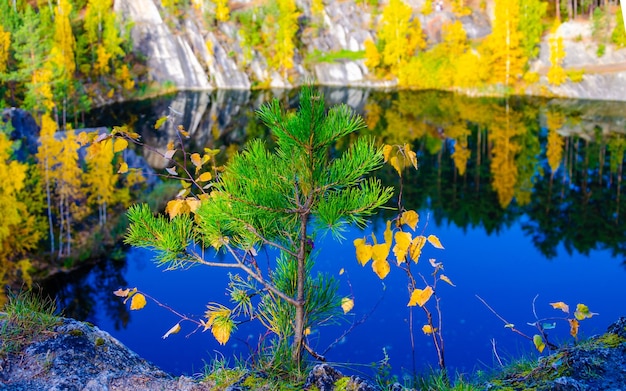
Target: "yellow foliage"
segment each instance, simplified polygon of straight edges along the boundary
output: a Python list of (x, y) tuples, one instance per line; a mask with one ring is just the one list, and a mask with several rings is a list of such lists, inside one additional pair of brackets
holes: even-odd
[(549, 83), (558, 86), (565, 82), (567, 78), (567, 75), (562, 65), (565, 57), (565, 54), (563, 42), (563, 38), (560, 36), (556, 37), (554, 33), (549, 40), (550, 52), (550, 59), (551, 65), (548, 71), (547, 76)]
[(375, 43), (371, 39), (367, 39), (364, 43), (365, 49), (365, 64), (368, 68), (373, 70), (379, 66), (381, 61), (381, 56)]
[(500, 205), (504, 208), (508, 206), (512, 200), (515, 192), (518, 176), (518, 168), (516, 164), (516, 157), (521, 149), (520, 145), (515, 141), (515, 137), (523, 133), (525, 128), (519, 117), (511, 112), (507, 106), (504, 110), (504, 112), (500, 111), (502, 117), (499, 122), (494, 122), (489, 134), (489, 139), (492, 143), (492, 158), (490, 166), (492, 174), (492, 186), (498, 195)]
[(230, 16), (230, 11), (228, 5), (228, 0), (213, 0), (215, 4), (215, 16), (218, 21), (222, 22), (226, 22), (229, 20)]
[(492, 34), (486, 39), (481, 47), (485, 56), (488, 60), (489, 71), (491, 72), (491, 82), (496, 83), (501, 83), (508, 87), (514, 84), (523, 74), (524, 67), (527, 61), (521, 43), (522, 37), (519, 28), (519, 0), (500, 0), (495, 3), (495, 19)]
[(383, 48), (381, 54), (381, 64), (389, 68), (391, 73), (397, 76), (402, 68), (417, 51), (425, 48), (426, 43), (422, 29), (418, 18), (412, 18), (412, 8), (401, 0), (391, 0), (383, 11), (381, 21), (378, 30), (378, 39), (382, 44)]
[(561, 164), (563, 157), (564, 142), (563, 137), (558, 134), (558, 130), (563, 126), (565, 119), (564, 114), (556, 111), (548, 111), (546, 114), (548, 131), (546, 149), (546, 154), (551, 171), (553, 174), (557, 171)]
[(455, 58), (466, 52), (469, 47), (467, 40), (467, 35), (461, 22), (458, 20), (453, 23), (445, 23), (442, 27), (443, 42), (449, 55)]
[(75, 53), (76, 42), (71, 27), (70, 16), (72, 9), (71, 3), (67, 0), (59, 0), (55, 9), (55, 24), (53, 54), (53, 61), (60, 71), (63, 78), (69, 80), (72, 78), (76, 68)]
[(11, 35), (10, 31), (4, 31), (3, 27), (4, 26), (0, 25), (0, 74), (4, 73), (7, 69), (7, 65), (10, 53), (9, 50), (11, 43)]
[(434, 293), (433, 289), (429, 286), (423, 289), (415, 289), (412, 293), (409, 302), (406, 306), (413, 306), (417, 305), (421, 307), (425, 305), (429, 300)]

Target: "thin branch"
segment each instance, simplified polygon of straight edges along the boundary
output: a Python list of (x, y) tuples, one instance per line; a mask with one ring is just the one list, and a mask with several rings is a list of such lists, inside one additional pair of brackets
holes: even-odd
[(511, 331), (520, 335), (532, 341), (533, 339), (527, 335), (520, 331), (515, 328), (512, 323), (509, 322), (501, 316), (491, 307), (487, 304), (487, 302), (478, 295), (475, 295), (479, 301), (480, 300), (498, 319), (500, 319), (505, 325), (506, 326), (511, 326), (513, 327), (509, 327)]

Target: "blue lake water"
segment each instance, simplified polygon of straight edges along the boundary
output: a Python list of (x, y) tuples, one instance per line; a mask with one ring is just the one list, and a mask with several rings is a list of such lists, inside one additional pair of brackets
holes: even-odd
[[(582, 302), (599, 315), (581, 322), (580, 337), (602, 333), (609, 324), (624, 315), (626, 267), (608, 251), (593, 251), (588, 255), (569, 255), (560, 247), (557, 259), (547, 260), (525, 236), (519, 222), (497, 234), (489, 235), (479, 229), (467, 232), (452, 225), (439, 226), (430, 221), (428, 230), (440, 238), (446, 250), (426, 249), (417, 269), (426, 275), (433, 270), (426, 260), (433, 257), (444, 264), (445, 272), (457, 287), (440, 284), (438, 290), (441, 301), (446, 361), (451, 370), (468, 373), (478, 369), (487, 370), (496, 366), (492, 344), (494, 340), (501, 359), (506, 361), (525, 355), (537, 355), (531, 343), (513, 333), (474, 296), (479, 294), (503, 317), (531, 336), (536, 331), (525, 323), (535, 321), (532, 309), (533, 298), (538, 295), (535, 305), (539, 317), (562, 317), (562, 313), (549, 306), (550, 302), (563, 301), (572, 307)], [(346, 241), (340, 244), (328, 237), (319, 246), (318, 268), (342, 279), (341, 295), (350, 296), (350, 288), (345, 279), (349, 276), (356, 307), (345, 319), (345, 324), (315, 330), (310, 337), (312, 346), (322, 351), (339, 336), (352, 321), (367, 315), (368, 319), (356, 328), (326, 354), (329, 361), (344, 364), (371, 374), (369, 364), (382, 360), (385, 348), (395, 374), (412, 371), (412, 355), (409, 336), (406, 280), (402, 271), (393, 268), (383, 283), (372, 271), (369, 264), (362, 268), (356, 261), (351, 240), (369, 233), (355, 229), (346, 233)], [(186, 337), (195, 327), (188, 322), (178, 334), (162, 340), (162, 335), (178, 321), (178, 317), (150, 302), (143, 310), (131, 312), (124, 327), (119, 326), (120, 320), (117, 314), (103, 310), (119, 299), (101, 293), (88, 320), (110, 333), (145, 358), (174, 374), (202, 372), (203, 364), (217, 358), (246, 357), (255, 347), (262, 329), (255, 323), (241, 325), (226, 346), (220, 346), (210, 334), (198, 332)], [(199, 266), (188, 270), (164, 271), (151, 261), (152, 253), (141, 249), (130, 249), (122, 275), (128, 287), (136, 287), (185, 314), (201, 316), (208, 301), (228, 302), (223, 292), (227, 282), (226, 272)], [(431, 339), (419, 330), (426, 319), (421, 311), (414, 309), (417, 370), (436, 367), (437, 361)], [(561, 320), (550, 334), (554, 342), (572, 342), (567, 323)], [(348, 272), (339, 276), (341, 267)], [(90, 285), (88, 276), (83, 285)]]
[[(446, 249), (438, 250), (427, 246), (415, 270), (430, 281), (429, 257), (443, 263), (445, 273), (456, 286), (438, 283), (447, 368), (454, 372), (465, 373), (497, 367), (496, 355), (505, 362), (523, 355), (538, 355), (531, 342), (510, 331), (475, 295), (482, 297), (499, 315), (528, 335), (535, 335), (533, 305), (539, 318), (565, 317), (548, 303), (563, 301), (573, 310), (581, 302), (598, 315), (580, 322), (580, 338), (604, 332), (609, 324), (626, 314), (626, 230), (623, 215), (625, 206), (623, 172), (610, 165), (611, 143), (624, 137), (623, 120), (626, 105), (570, 102), (475, 100), (437, 93), (369, 94), (361, 90), (330, 90), (331, 104), (345, 101), (366, 117), (371, 133), (386, 143), (412, 142), (420, 161), (420, 171), (406, 178), (404, 203), (420, 212), (420, 233), (427, 221), (426, 233), (438, 236)], [(187, 270), (167, 271), (156, 267), (149, 251), (132, 248), (123, 261), (111, 261), (72, 275), (67, 281), (53, 282), (50, 288), (67, 315), (87, 320), (107, 331), (142, 356), (174, 374), (198, 374), (213, 358), (249, 357), (264, 330), (255, 322), (241, 324), (226, 346), (220, 346), (210, 333), (195, 332), (193, 324), (183, 323), (181, 332), (166, 339), (160, 338), (179, 318), (150, 301), (142, 311), (132, 311), (111, 293), (118, 288), (135, 287), (184, 314), (201, 317), (208, 302), (229, 303), (224, 291), (228, 282), (227, 271), (199, 266)], [(418, 371), (438, 366), (432, 339), (420, 330), (426, 319), (420, 308), (413, 308), (415, 352), (411, 351), (407, 282), (405, 274), (395, 266), (383, 282), (372, 272), (371, 263), (362, 268), (357, 262), (352, 241), (373, 232), (380, 238), (385, 225), (383, 217), (377, 217), (365, 232), (355, 228), (345, 232), (342, 244), (328, 236), (314, 245), (318, 253), (315, 270), (333, 274), (340, 282), (340, 295), (354, 297), (355, 307), (338, 325), (312, 330), (308, 343), (319, 353), (339, 339), (325, 355), (329, 361), (372, 375), (371, 365), (388, 356), (395, 375)], [(172, 107), (185, 114), (179, 120), (192, 132), (192, 144), (228, 149), (253, 137), (269, 137), (250, 120), (250, 111), (266, 98), (225, 94), (204, 97), (190, 92), (133, 107), (133, 127), (157, 146), (167, 144), (168, 132), (155, 133), (150, 125)], [(511, 156), (515, 166), (507, 166), (510, 182), (497, 167), (489, 163), (500, 153), (496, 132), (519, 147)], [(556, 320), (556, 329), (548, 331), (552, 343), (572, 343), (567, 321)], [(114, 113), (95, 115), (91, 126), (121, 124), (127, 120), (118, 106)], [(508, 122), (518, 122), (511, 135), (498, 129), (505, 104), (514, 108)], [(558, 129), (547, 129), (546, 118), (555, 106), (566, 115)], [(472, 154), (466, 164), (452, 153), (465, 144)], [(366, 320), (341, 339), (342, 332), (365, 316)], [(395, 184), (389, 169), (380, 173), (385, 183)], [(549, 135), (556, 130), (562, 143), (554, 144)], [(557, 169), (547, 156), (562, 156)], [(478, 113), (494, 112), (492, 119), (478, 118)], [(290, 95), (280, 99), (293, 103)], [(624, 166), (623, 155), (616, 167)], [(505, 187), (513, 181), (515, 189)]]

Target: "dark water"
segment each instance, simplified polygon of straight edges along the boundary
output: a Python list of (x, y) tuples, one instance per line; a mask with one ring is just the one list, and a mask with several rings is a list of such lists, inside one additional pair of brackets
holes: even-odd
[[(411, 143), (419, 158), (420, 170), (405, 177), (404, 204), (420, 213), (420, 228), (440, 238), (446, 250), (428, 249), (415, 269), (427, 278), (432, 271), (427, 259), (437, 258), (456, 287), (438, 284), (447, 364), (453, 371), (466, 372), (497, 367), (497, 357), (506, 362), (521, 355), (536, 355), (532, 343), (514, 334), (475, 297), (482, 296), (497, 313), (529, 336), (535, 334), (533, 307), (539, 318), (566, 316), (548, 304), (564, 300), (572, 309), (581, 302), (598, 315), (580, 322), (580, 337), (602, 333), (611, 322), (626, 314), (626, 233), (623, 171), (626, 140), (625, 103), (511, 98), (507, 100), (473, 99), (442, 93), (386, 93), (352, 89), (324, 90), (329, 104), (345, 102), (365, 117), (369, 132), (385, 143)], [(202, 316), (207, 302), (227, 302), (224, 289), (228, 281), (225, 271), (200, 267), (167, 272), (151, 263), (152, 254), (143, 250), (129, 249), (125, 262), (110, 262), (50, 283), (66, 315), (90, 321), (112, 334), (136, 352), (174, 374), (195, 374), (214, 358), (248, 357), (256, 348), (262, 330), (257, 323), (242, 324), (225, 347), (218, 344), (209, 333), (194, 333), (192, 325), (183, 323), (183, 331), (164, 340), (160, 337), (179, 320), (171, 313), (151, 303), (143, 310), (132, 312), (110, 293), (121, 287), (136, 287), (186, 315)], [(438, 366), (432, 340), (420, 330), (426, 319), (420, 309), (413, 309), (415, 350), (411, 351), (407, 282), (403, 273), (394, 267), (384, 282), (356, 261), (352, 241), (373, 231), (381, 238), (386, 215), (377, 217), (365, 233), (353, 228), (344, 234), (346, 240), (341, 244), (328, 237), (314, 245), (319, 252), (316, 269), (335, 275), (341, 282), (340, 295), (355, 297), (355, 308), (339, 325), (311, 331), (310, 346), (323, 353), (332, 361), (372, 374), (370, 366), (388, 356), (395, 375), (404, 373)], [(271, 97), (272, 93), (221, 92), (212, 94), (184, 93), (148, 102), (106, 108), (92, 114), (87, 126), (131, 124), (155, 148), (164, 148), (176, 125), (181, 123), (193, 134), (188, 148), (222, 148), (224, 156), (236, 152), (245, 141), (256, 136), (272, 140), (254, 119), (253, 110)], [(571, 343), (567, 322), (561, 319), (550, 333), (552, 342)], [(287, 91), (274, 92), (287, 105), (296, 105), (297, 94)], [(158, 133), (152, 126), (157, 118), (169, 114), (172, 120)], [(398, 182), (390, 168), (377, 173), (390, 186)], [(364, 317), (368, 319), (342, 338), (342, 332)], [(143, 153), (155, 167), (162, 163), (152, 155)], [(335, 146), (341, 152), (350, 142)]]

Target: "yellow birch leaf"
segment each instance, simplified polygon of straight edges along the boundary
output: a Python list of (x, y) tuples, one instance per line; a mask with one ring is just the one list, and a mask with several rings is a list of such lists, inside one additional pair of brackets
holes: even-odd
[(128, 142), (126, 139), (120, 138), (116, 138), (113, 145), (113, 152), (115, 153), (120, 152), (124, 150), (128, 147)]
[(583, 320), (587, 318), (591, 318), (593, 315), (597, 315), (599, 314), (595, 313), (590, 312), (590, 311), (586, 305), (578, 303), (574, 315), (577, 320)]
[(126, 162), (122, 162), (119, 169), (118, 169), (117, 173), (122, 174), (124, 174), (128, 172), (129, 168), (127, 163)]
[(211, 327), (211, 331), (216, 339), (221, 345), (225, 345), (229, 340), (232, 329), (232, 322), (222, 322), (215, 324)]
[(139, 310), (145, 307), (146, 303), (146, 300), (144, 295), (140, 293), (136, 293), (136, 294), (132, 296), (130, 307), (131, 310)]
[(386, 243), (381, 243), (372, 246), (372, 259), (375, 261), (387, 261), (387, 258), (389, 254), (390, 248), (390, 246)]
[(209, 171), (202, 173), (197, 179), (196, 181), (199, 182), (207, 182), (211, 180), (212, 179), (212, 175)]
[(545, 348), (545, 344), (541, 336), (537, 334), (536, 333), (533, 337), (533, 342), (537, 350), (541, 353)]
[(186, 198), (185, 202), (190, 212), (195, 213), (195, 212), (199, 207), (201, 203), (201, 201), (197, 199), (193, 198)]
[(180, 125), (179, 124), (178, 129), (182, 136), (186, 137), (184, 138), (189, 138), (190, 136), (190, 134), (186, 131), (182, 125)]
[(412, 210), (410, 210), (402, 213), (401, 218), (401, 223), (404, 224), (408, 225), (414, 232), (416, 228), (419, 221), (419, 217), (418, 213)]
[(160, 118), (155, 122), (154, 128), (157, 130), (160, 129), (165, 122), (168, 118), (169, 117), (165, 116)]
[(339, 271), (339, 275), (343, 275), (345, 272), (344, 268), (341, 268)]
[(391, 246), (393, 235), (391, 228), (391, 221), (387, 221), (386, 224), (386, 229), (384, 232), (384, 240), (387, 245)]
[(412, 292), (410, 300), (407, 306), (413, 306), (418, 305), (421, 307), (427, 302), (433, 294), (433, 289), (429, 286), (428, 286), (422, 290), (423, 289), (416, 289)]
[(516, 326), (514, 324), (510, 323), (506, 324), (503, 326), (506, 328), (512, 329)]
[(394, 255), (396, 256), (397, 264), (399, 265), (406, 262), (406, 258), (409, 247), (411, 243), (411, 238), (412, 240), (411, 234), (407, 232), (397, 231), (394, 236), (396, 243), (393, 249)]
[(422, 332), (423, 330), (424, 334), (429, 335), (433, 333), (437, 330), (437, 328), (433, 328), (431, 325), (427, 324), (422, 327)]
[(174, 141), (169, 141), (166, 148), (169, 151), (176, 149), (174, 148), (175, 146)]
[(422, 249), (424, 246), (426, 242), (426, 237), (420, 235), (420, 236), (415, 237), (412, 242), (410, 248), (410, 255), (412, 260), (416, 263), (418, 263), (421, 253)]
[(416, 153), (412, 150), (409, 144), (405, 144), (404, 147), (405, 154), (408, 161), (413, 165), (416, 170), (418, 169), (418, 165)]
[(372, 264), (372, 268), (374, 272), (378, 275), (381, 280), (385, 278), (388, 274), (390, 271), (390, 266), (386, 259), (379, 259), (377, 260), (375, 259)]
[(393, 168), (397, 171), (400, 177), (402, 176), (401, 167), (398, 159), (397, 156), (394, 156), (389, 159), (389, 162)]
[(194, 153), (190, 155), (191, 162), (193, 163), (196, 168), (200, 168), (202, 165), (202, 160), (199, 154), (198, 153)]
[(177, 215), (187, 213), (189, 208), (184, 200), (179, 199), (175, 199), (168, 202), (164, 211), (170, 216), (170, 220), (176, 217)]
[(572, 335), (572, 337), (577, 338), (578, 331), (579, 327), (579, 323), (578, 320), (574, 319), (568, 319), (568, 320), (570, 327), (570, 335)]
[(121, 288), (113, 292), (113, 294), (119, 297), (126, 297), (129, 295), (130, 291), (128, 288), (123, 290)]
[(429, 235), (427, 239), (430, 244), (439, 249), (444, 249), (444, 248), (437, 237), (434, 235)]
[(344, 312), (344, 314), (346, 314), (352, 310), (354, 306), (354, 302), (353, 299), (347, 297), (343, 297), (341, 301), (341, 306)]
[(443, 281), (449, 284), (454, 287), (455, 287), (455, 286), (447, 276), (443, 274), (441, 274), (439, 278)]
[(162, 337), (162, 339), (165, 339), (169, 337), (170, 335), (178, 333), (181, 329), (180, 323), (178, 323), (175, 325), (166, 332)]
[(312, 332), (310, 327), (307, 327), (304, 331), (304, 335), (307, 336), (311, 334)]
[(390, 145), (385, 144), (383, 148), (383, 152), (384, 162), (386, 163), (389, 159), (389, 157), (392, 151), (393, 147)]
[(554, 303), (548, 303), (555, 309), (561, 309), (563, 312), (568, 313), (569, 313), (569, 306), (563, 302), (556, 302)]
[(357, 260), (361, 266), (365, 266), (369, 262), (372, 257), (372, 245), (366, 244), (365, 239), (358, 238), (354, 240), (354, 244), (356, 249), (356, 254)]

